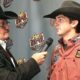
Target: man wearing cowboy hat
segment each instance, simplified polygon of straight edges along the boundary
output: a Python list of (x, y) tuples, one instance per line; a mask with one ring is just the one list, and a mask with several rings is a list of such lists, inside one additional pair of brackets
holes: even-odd
[(17, 14), (11, 11), (3, 11), (0, 5), (0, 80), (31, 80), (34, 76), (40, 72), (39, 64), (42, 64), (43, 63), (45, 59), (45, 54), (46, 56), (47, 52), (36, 53), (32, 55), (32, 57), (26, 62), (19, 65), (18, 65), (16, 61), (12, 55), (6, 47), (6, 43), (8, 38), (9, 38), (9, 26), (7, 22), (8, 19), (14, 19), (18, 18)]
[(48, 80), (80, 80), (80, 33), (79, 35), (80, 31), (80, 4), (74, 1), (70, 0), (67, 0), (63, 2), (60, 8), (57, 9), (50, 14), (43, 16), (46, 18), (51, 18), (49, 19), (53, 22), (52, 25), (55, 26), (57, 33), (60, 37), (59, 43), (55, 48), (53, 51), (52, 55), (51, 56), (50, 71), (49, 70)]

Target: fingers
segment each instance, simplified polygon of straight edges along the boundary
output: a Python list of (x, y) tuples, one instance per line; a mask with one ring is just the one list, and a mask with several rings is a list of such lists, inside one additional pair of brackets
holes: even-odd
[(41, 54), (44, 56), (45, 56), (47, 55), (47, 51), (43, 52), (38, 53)]
[(47, 54), (47, 52), (41, 52), (40, 54), (44, 55), (43, 56), (43, 58), (46, 58)]
[(32, 55), (32, 58), (35, 59), (35, 60), (38, 64), (42, 64), (45, 60), (47, 53), (48, 52), (39, 52), (41, 53), (36, 53)]

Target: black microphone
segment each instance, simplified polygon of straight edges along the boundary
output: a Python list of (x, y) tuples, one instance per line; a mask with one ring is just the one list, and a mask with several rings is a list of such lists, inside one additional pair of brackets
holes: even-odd
[(48, 41), (46, 41), (44, 46), (41, 51), (47, 51), (49, 47), (50, 47), (53, 42), (53, 39), (51, 37), (46, 40)]

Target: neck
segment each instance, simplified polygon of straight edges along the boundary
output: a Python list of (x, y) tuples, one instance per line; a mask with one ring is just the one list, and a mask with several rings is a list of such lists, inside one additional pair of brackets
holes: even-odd
[(74, 31), (73, 31), (69, 33), (68, 33), (65, 35), (63, 37), (64, 42), (68, 42), (68, 40), (73, 38), (77, 36), (79, 34)]

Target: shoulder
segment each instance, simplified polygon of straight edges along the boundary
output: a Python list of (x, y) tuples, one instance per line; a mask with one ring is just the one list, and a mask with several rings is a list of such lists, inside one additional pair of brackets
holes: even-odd
[(61, 45), (59, 43), (58, 46), (57, 44), (53, 50), (53, 54), (54, 53), (58, 52), (61, 47)]

